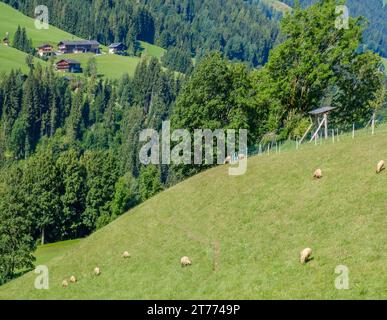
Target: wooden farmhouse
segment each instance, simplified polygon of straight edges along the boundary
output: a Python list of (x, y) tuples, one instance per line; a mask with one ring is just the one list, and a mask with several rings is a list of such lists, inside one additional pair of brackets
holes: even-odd
[(37, 52), (39, 56), (43, 57), (44, 56), (50, 56), (55, 54), (53, 50), (54, 49), (52, 45), (48, 44), (43, 44), (37, 48)]
[(60, 72), (78, 73), (82, 72), (81, 63), (75, 60), (69, 59), (62, 59), (55, 63), (56, 70)]
[(78, 41), (62, 41), (58, 43), (59, 52), (63, 54), (80, 53), (85, 53), (89, 52), (96, 53), (96, 54), (100, 53), (100, 45), (97, 41), (93, 40), (82, 40)]

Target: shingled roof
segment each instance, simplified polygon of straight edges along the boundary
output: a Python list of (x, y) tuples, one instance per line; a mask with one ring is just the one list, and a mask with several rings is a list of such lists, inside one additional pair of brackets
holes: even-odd
[(72, 59), (64, 58), (66, 59), (63, 59), (59, 60), (56, 64), (60, 63), (60, 62), (64, 61), (70, 64), (79, 64), (81, 63), (77, 61)]
[(100, 45), (98, 41), (92, 40), (81, 40), (77, 41), (63, 41), (59, 42), (59, 45), (64, 45), (75, 46), (92, 45)]

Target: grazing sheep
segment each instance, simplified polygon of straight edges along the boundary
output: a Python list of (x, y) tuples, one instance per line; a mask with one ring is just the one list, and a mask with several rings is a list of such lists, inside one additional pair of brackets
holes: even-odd
[(122, 255), (123, 258), (130, 258), (130, 255), (128, 251), (125, 251)]
[(307, 263), (309, 260), (312, 254), (312, 249), (308, 248), (307, 248), (302, 251), (301, 250), (300, 257), (300, 262), (303, 264)]
[(75, 276), (71, 276), (70, 278), (70, 282), (72, 283), (76, 283), (77, 281), (76, 277)]
[(230, 164), (232, 159), (231, 160), (231, 156), (227, 156), (224, 161), (224, 164)]
[(99, 276), (101, 273), (101, 271), (99, 267), (96, 267), (94, 270), (94, 274), (97, 276)]
[(67, 288), (68, 287), (68, 283), (67, 280), (63, 280), (62, 282), (62, 286), (63, 288)]
[(314, 173), (314, 176), (313, 177), (317, 179), (321, 179), (323, 177), (322, 172), (322, 170), (321, 169), (317, 169)]
[(192, 264), (192, 263), (188, 257), (185, 256), (181, 258), (181, 263), (182, 267), (188, 266)]
[(376, 173), (378, 174), (385, 169), (385, 163), (382, 159), (378, 164), (377, 166)]
[(239, 154), (238, 156), (238, 160), (243, 160), (247, 157), (243, 154)]

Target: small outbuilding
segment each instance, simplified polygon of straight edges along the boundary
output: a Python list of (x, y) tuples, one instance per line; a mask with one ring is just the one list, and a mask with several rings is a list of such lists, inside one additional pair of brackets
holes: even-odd
[(127, 46), (122, 43), (113, 43), (108, 47), (109, 49), (109, 53), (112, 54), (124, 54), (127, 50), (128, 49)]
[(315, 119), (314, 123), (311, 119), (311, 124), (299, 142), (300, 144), (303, 142), (307, 135), (312, 129), (315, 126), (316, 130), (312, 136), (312, 137), (310, 141), (312, 141), (317, 138), (318, 135), (324, 124), (325, 139), (329, 138), (328, 137), (328, 116), (331, 111), (335, 109), (335, 108), (330, 106), (326, 106), (311, 111), (309, 114), (310, 116), (315, 118)]
[(6, 38), (3, 38), (2, 42), (5, 46), (9, 46), (10, 42), (8, 37), (4, 37)]

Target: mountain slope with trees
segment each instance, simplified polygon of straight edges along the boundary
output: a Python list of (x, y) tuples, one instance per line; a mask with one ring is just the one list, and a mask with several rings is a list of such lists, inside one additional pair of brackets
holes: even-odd
[[(144, 59), (137, 67), (133, 77), (125, 75), (119, 80), (100, 79), (92, 75), (81, 79), (60, 77), (51, 69), (30, 64), (28, 75), (15, 70), (0, 79), (0, 258), (0, 282), (7, 282), (15, 276), (16, 270), (30, 267), (33, 259), (32, 254), (37, 243), (52, 242), (86, 236), (104, 227), (129, 209), (142, 203), (167, 188), (173, 188), (179, 182), (210, 167), (207, 163), (200, 166), (162, 165), (145, 165), (140, 163), (139, 152), (145, 143), (139, 141), (139, 134), (144, 129), (161, 130), (163, 121), (170, 119), (172, 128), (187, 129), (192, 135), (194, 129), (249, 129), (248, 146), (253, 148), (257, 143), (266, 147), (271, 141), (282, 142), (290, 138), (299, 138), (309, 125), (308, 111), (329, 102), (337, 108), (331, 117), (336, 128), (347, 129), (354, 121), (365, 125), (373, 113), (385, 107), (385, 93), (380, 56), (371, 52), (358, 52), (363, 26), (362, 19), (350, 18), (350, 29), (337, 30), (334, 25), (336, 0), (325, 0), (305, 10), (296, 9), (282, 21), (281, 29), (284, 41), (271, 51), (267, 65), (259, 69), (251, 69), (244, 63), (236, 63), (224, 58), (222, 52), (207, 54), (199, 61), (191, 75), (178, 75), (162, 67), (158, 58)], [(192, 203), (189, 197), (184, 197), (188, 206), (207, 205), (205, 198)], [(15, 231), (19, 220), (23, 220), (19, 231)], [(369, 168), (371, 161), (364, 158)]]
[[(269, 50), (274, 46), (278, 33), (277, 22), (270, 19), (274, 9), (252, 0), (188, 0), (180, 1), (158, 0), (148, 0), (139, 2), (134, 0), (116, 1), (76, 1), (76, 7), (73, 0), (49, 0), (44, 3), (49, 7), (50, 17), (50, 23), (66, 31), (86, 39), (93, 38), (106, 45), (115, 42), (123, 42), (127, 44), (130, 50), (134, 48), (137, 40), (153, 43), (167, 49), (174, 47), (182, 50), (191, 55), (201, 57), (204, 53), (214, 50), (220, 50), (230, 59), (249, 62), (253, 66), (262, 65), (267, 61)], [(40, 4), (37, 0), (22, 1), (18, 0), (2, 0), (29, 16), (33, 16), (35, 7)]]

